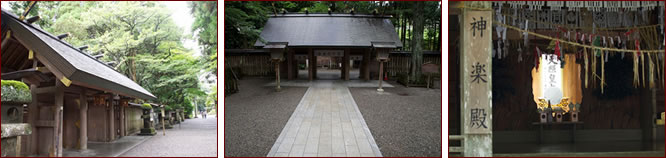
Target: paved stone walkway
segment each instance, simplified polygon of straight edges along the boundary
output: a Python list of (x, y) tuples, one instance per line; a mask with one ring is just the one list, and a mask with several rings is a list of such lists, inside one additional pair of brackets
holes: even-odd
[(280, 135), (267, 156), (270, 157), (313, 157), (317, 156), (322, 157), (357, 157), (361, 156), (374, 157), (381, 157), (382, 155), (349, 90), (343, 81), (313, 81), (311, 86), (307, 91), (282, 131)]
[(150, 136), (139, 136), (133, 135), (135, 136), (126, 136), (114, 141), (110, 142), (91, 142), (93, 141), (88, 142), (88, 149), (82, 151), (78, 149), (64, 149), (63, 154), (64, 157), (117, 157), (122, 154), (126, 152), (136, 146), (151, 138)]
[(206, 119), (200, 118), (186, 119), (183, 123), (174, 125), (172, 129), (166, 129), (166, 136), (163, 135), (163, 131), (161, 129), (157, 130), (157, 134), (151, 137), (146, 141), (128, 151), (119, 157), (214, 157), (218, 156), (217, 151), (217, 118), (212, 115), (208, 115)]

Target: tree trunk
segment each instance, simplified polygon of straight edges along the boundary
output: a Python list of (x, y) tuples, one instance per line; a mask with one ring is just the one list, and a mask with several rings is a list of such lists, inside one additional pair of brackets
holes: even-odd
[(407, 47), (406, 40), (406, 27), (407, 17), (403, 11), (402, 16), (402, 24), (401, 22), (402, 28), (402, 32), (401, 36), (402, 34), (401, 40), (403, 44), (402, 50), (406, 50), (406, 45)]
[(423, 14), (424, 2), (420, 1), (414, 5), (413, 12), (414, 10), (413, 17), (413, 23), (412, 42), (412, 64), (411, 68), (412, 70), (411, 77), (414, 81), (419, 82), (423, 80), (421, 76), (422, 76), (421, 68), (423, 61), (423, 47), (422, 49), (423, 42), (424, 20)]

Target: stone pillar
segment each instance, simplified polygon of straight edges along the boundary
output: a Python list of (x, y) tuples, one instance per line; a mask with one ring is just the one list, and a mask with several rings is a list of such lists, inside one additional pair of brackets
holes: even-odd
[(488, 157), (492, 156), (492, 90), (491, 92), (492, 74), (491, 46), (492, 38), (492, 18), (491, 3), (479, 1), (465, 3), (465, 7), (474, 8), (485, 8), (490, 10), (481, 11), (469, 9), (463, 9), (460, 26), (462, 32), (460, 45), (461, 51), (461, 93), (461, 101), (462, 105), (461, 110), (461, 122), (463, 137), (463, 156), (468, 157)]
[(88, 110), (88, 103), (86, 93), (86, 89), (82, 88), (83, 90), (81, 91), (80, 98), (80, 126), (79, 130), (80, 136), (79, 141), (80, 139), (80, 149), (82, 150), (86, 150), (87, 148), (87, 141), (88, 139), (87, 132), (88, 116), (87, 118)]
[[(17, 81), (2, 81), (2, 91), (1, 89), (2, 97), (1, 102), (2, 106), (0, 106), (1, 110), (1, 136), (1, 157), (21, 157), (21, 139), (27, 138), (32, 132), (30, 124), (23, 123), (23, 104), (29, 104), (32, 102), (36, 102), (36, 99), (33, 99), (30, 91), (25, 84)], [(15, 82), (16, 85), (8, 84), (4, 82)]]

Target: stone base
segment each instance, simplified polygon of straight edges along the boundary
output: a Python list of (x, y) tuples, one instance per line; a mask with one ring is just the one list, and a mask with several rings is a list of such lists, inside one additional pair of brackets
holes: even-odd
[(16, 157), (16, 155), (17, 137), (9, 137), (7, 138), (2, 138), (1, 142), (2, 148), (0, 148), (1, 150), (1, 156), (4, 157)]
[(153, 136), (151, 135), (156, 135), (156, 132), (154, 128), (142, 128), (141, 130), (140, 128), (140, 133), (137, 135), (148, 135)]
[(23, 123), (7, 123), (1, 125), (2, 136), (1, 141), (1, 156), (4, 157), (16, 157), (19, 152), (16, 147), (21, 144), (18, 144), (18, 137), (21, 136), (21, 139), (27, 139), (27, 136), (31, 134), (32, 130), (29, 124)]

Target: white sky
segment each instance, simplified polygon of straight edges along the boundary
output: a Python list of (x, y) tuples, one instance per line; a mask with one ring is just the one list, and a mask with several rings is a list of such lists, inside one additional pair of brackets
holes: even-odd
[[(164, 1), (160, 3), (165, 4), (167, 8), (171, 10), (171, 13), (174, 23), (180, 27), (183, 28), (183, 32), (190, 35), (195, 34), (191, 30), (191, 25), (194, 21), (194, 17), (190, 13), (190, 9), (186, 1)], [(192, 36), (183, 40), (184, 48), (188, 48), (193, 50), (195, 56), (201, 56), (203, 55), (199, 46)]]

